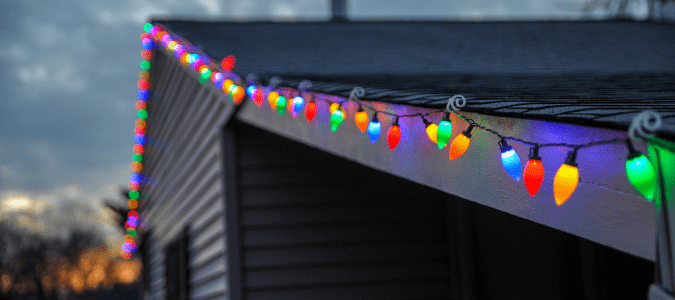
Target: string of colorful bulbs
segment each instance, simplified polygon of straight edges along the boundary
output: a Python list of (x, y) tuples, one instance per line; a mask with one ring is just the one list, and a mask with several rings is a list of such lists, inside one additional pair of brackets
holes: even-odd
[[(458, 112), (457, 106), (462, 107), (467, 99), (459, 95), (450, 99), (446, 110), (437, 110), (422, 114), (398, 115), (384, 111), (380, 111), (358, 98), (363, 96), (363, 89), (355, 88), (348, 99), (336, 102), (320, 98), (318, 99), (329, 103), (331, 131), (336, 132), (347, 116), (343, 106), (344, 102), (354, 102), (359, 106), (354, 118), (356, 125), (360, 131), (366, 133), (372, 143), (376, 143), (381, 134), (382, 125), (378, 119), (378, 114), (385, 114), (393, 117), (394, 121), (387, 131), (387, 144), (392, 151), (396, 148), (401, 138), (401, 127), (398, 122), (400, 118), (420, 118), (424, 125), (428, 138), (442, 149), (449, 144), (449, 159), (454, 160), (466, 152), (470, 144), (473, 130), (477, 128), (498, 137), (502, 164), (507, 174), (517, 181), (522, 178), (529, 194), (533, 197), (537, 194), (543, 182), (545, 172), (539, 154), (539, 149), (545, 147), (563, 147), (572, 148), (565, 161), (555, 174), (553, 187), (555, 203), (559, 206), (566, 202), (576, 189), (579, 179), (579, 174), (576, 160), (578, 149), (613, 143), (626, 143), (629, 153), (626, 163), (626, 173), (629, 181), (642, 196), (651, 201), (655, 197), (656, 177), (654, 169), (646, 156), (634, 148), (632, 139), (620, 138), (584, 144), (541, 144), (503, 135), (468, 118)], [(148, 96), (150, 60), (152, 56), (153, 41), (162, 45), (166, 52), (175, 56), (183, 66), (189, 67), (197, 73), (202, 84), (209, 80), (237, 105), (241, 104), (247, 96), (251, 100), (260, 108), (266, 99), (272, 109), (283, 115), (288, 110), (293, 118), (304, 112), (307, 122), (312, 123), (318, 110), (314, 95), (307, 90), (311, 85), (308, 80), (301, 82), (297, 90), (281, 90), (277, 88), (280, 79), (272, 77), (268, 86), (262, 88), (256, 84), (254, 75), (246, 78), (246, 89), (242, 78), (232, 71), (235, 64), (235, 56), (229, 56), (223, 59), (219, 66), (198, 48), (179, 36), (168, 32), (163, 26), (146, 23), (141, 37), (143, 48), (137, 106), (139, 118), (136, 122), (136, 142), (134, 149), (133, 175), (130, 181), (129, 206), (138, 221), (138, 214), (132, 210), (137, 208), (138, 190), (142, 180), (142, 158), (145, 139), (146, 100)], [(452, 124), (449, 117), (452, 112), (467, 122), (470, 126), (451, 142)], [(520, 158), (513, 148), (508, 144), (507, 139), (531, 146), (528, 160), (523, 171)], [(428, 121), (426, 116), (443, 113), (442, 119), (438, 124)], [(129, 225), (135, 236), (135, 226)], [(366, 110), (373, 111), (370, 119)], [(303, 94), (308, 95), (308, 101), (304, 99)], [(287, 97), (292, 99), (289, 104)]]

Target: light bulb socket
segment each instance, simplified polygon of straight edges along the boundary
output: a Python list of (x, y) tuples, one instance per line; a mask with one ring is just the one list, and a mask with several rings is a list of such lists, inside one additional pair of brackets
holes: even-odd
[(508, 151), (513, 149), (506, 141), (506, 139), (502, 138), (501, 139), (498, 143), (501, 152), (504, 153)]
[(450, 113), (446, 111), (447, 112), (444, 112), (442, 119), (442, 121), (448, 121), (448, 122), (450, 121), (449, 116), (450, 118)]
[(629, 152), (627, 158), (628, 160), (633, 159), (642, 155), (643, 155), (641, 152), (634, 148), (634, 147), (630, 139), (629, 138), (626, 142)]
[(394, 123), (393, 122), (392, 126), (399, 126), (398, 120), (399, 122), (399, 116), (396, 116)]
[(425, 124), (425, 128), (429, 127), (429, 126), (433, 123), (429, 121), (423, 116), (421, 117), (424, 124)]
[(375, 112), (374, 111), (373, 116), (371, 120), (371, 122), (375, 123), (379, 123), (379, 121), (377, 117), (377, 112)]
[(471, 124), (462, 134), (466, 136), (467, 138), (471, 138), (472, 137), (471, 132), (474, 127), (475, 126)]
[(359, 112), (363, 112), (364, 111), (363, 107), (359, 104), (359, 106), (357, 112), (358, 113)]
[(577, 149), (573, 149), (575, 150), (568, 152), (568, 154), (565, 164), (572, 166), (577, 167), (576, 159), (577, 155)]
[(539, 155), (539, 146), (535, 146), (535, 147), (530, 148), (530, 152), (529, 157), (530, 160), (537, 160), (541, 161), (541, 157)]

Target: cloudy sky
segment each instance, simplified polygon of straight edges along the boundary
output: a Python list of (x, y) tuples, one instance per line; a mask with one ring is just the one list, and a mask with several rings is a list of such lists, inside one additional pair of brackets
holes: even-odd
[[(143, 23), (152, 15), (167, 15), (236, 17), (327, 18), (329, 14), (329, 0), (160, 0), (154, 1), (132, 0), (92, 0), (82, 1), (4, 0), (0, 6), (0, 200), (12, 195), (49, 199), (76, 198), (85, 199), (118, 198), (118, 187), (128, 184), (133, 141), (133, 128), (135, 116), (136, 85), (141, 46), (139, 40)], [(428, 17), (476, 19), (487, 18), (578, 18), (584, 16), (570, 11), (569, 6), (584, 0), (348, 0), (348, 13), (353, 17)], [(639, 18), (646, 12), (641, 2), (630, 8)]]

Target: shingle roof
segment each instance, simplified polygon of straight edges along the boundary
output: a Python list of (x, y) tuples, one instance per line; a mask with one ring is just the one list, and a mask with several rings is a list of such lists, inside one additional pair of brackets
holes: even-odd
[(256, 73), (262, 77), (278, 75), (285, 79), (282, 84), (295, 87), (302, 78), (314, 81), (312, 90), (346, 96), (354, 86), (366, 87), (366, 95), (363, 99), (433, 108), (444, 108), (448, 97), (457, 94), (465, 95), (469, 101), (463, 110), (519, 118), (539, 119), (601, 127), (626, 129), (635, 114), (645, 109), (654, 109), (660, 112), (665, 125), (659, 134), (675, 141), (675, 37), (675, 25), (632, 22), (580, 22), (562, 21), (540, 22), (312, 22), (286, 23), (262, 22), (214, 22), (153, 20), (185, 38), (215, 59), (234, 54), (237, 58), (237, 71), (242, 75)]

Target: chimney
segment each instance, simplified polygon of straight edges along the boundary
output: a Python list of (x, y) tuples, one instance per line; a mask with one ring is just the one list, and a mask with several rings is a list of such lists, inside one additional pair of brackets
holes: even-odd
[(346, 22), (347, 20), (347, 5), (346, 0), (331, 0), (331, 3), (332, 17), (331, 21), (336, 22)]

